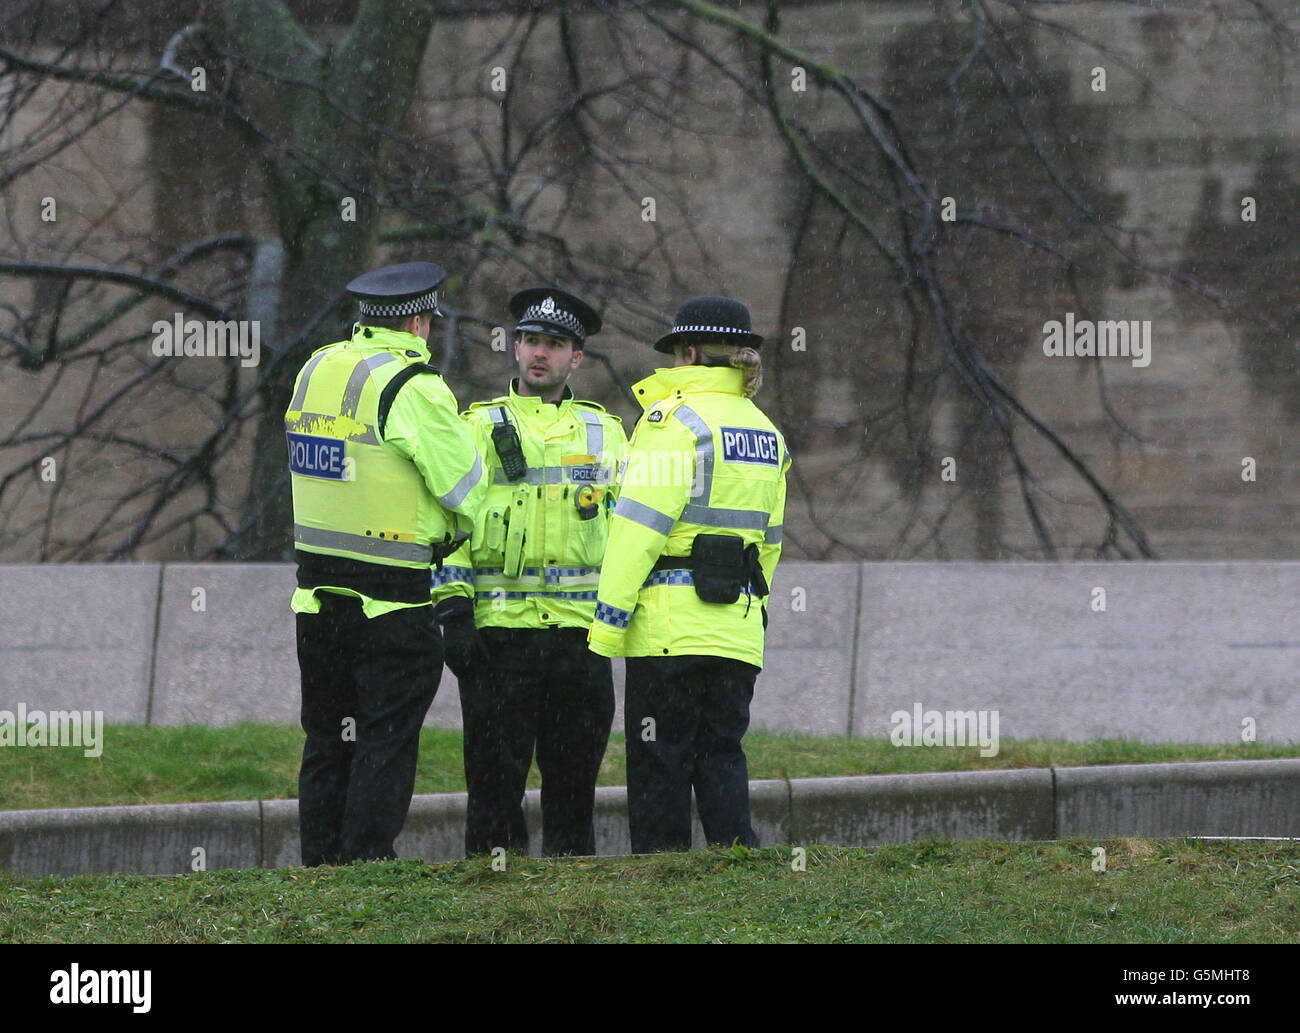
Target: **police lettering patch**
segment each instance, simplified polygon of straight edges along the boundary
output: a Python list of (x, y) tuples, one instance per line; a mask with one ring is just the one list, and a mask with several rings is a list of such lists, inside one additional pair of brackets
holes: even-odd
[(604, 484), (607, 480), (606, 471), (601, 466), (590, 465), (586, 466), (572, 466), (564, 468), (570, 481), (576, 483)]
[(302, 476), (342, 481), (346, 479), (345, 441), (338, 439), (288, 432), (289, 465), (292, 473)]
[(736, 428), (722, 427), (723, 461), (770, 465), (777, 466), (779, 459), (779, 451), (777, 437), (774, 432), (750, 428)]

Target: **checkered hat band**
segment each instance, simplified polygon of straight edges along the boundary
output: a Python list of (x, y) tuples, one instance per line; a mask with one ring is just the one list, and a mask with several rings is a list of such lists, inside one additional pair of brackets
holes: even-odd
[(583, 326), (578, 318), (572, 314), (557, 307), (553, 307), (549, 312), (544, 311), (541, 304), (532, 306), (525, 311), (518, 326), (519, 329), (530, 329), (525, 324), (540, 321), (557, 325), (564, 327), (580, 338), (584, 336)]
[(672, 333), (729, 333), (748, 334), (751, 332), (739, 328), (722, 326), (700, 325), (673, 326)]
[(359, 300), (360, 314), (384, 318), (410, 316), (428, 312), (438, 312), (438, 291), (435, 289), (415, 298), (393, 303), (386, 303), (373, 300)]

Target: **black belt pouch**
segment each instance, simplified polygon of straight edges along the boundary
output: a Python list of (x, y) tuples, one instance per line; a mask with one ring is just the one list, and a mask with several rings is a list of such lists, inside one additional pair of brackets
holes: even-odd
[(743, 540), (737, 536), (713, 534), (698, 534), (692, 543), (692, 558), (694, 589), (703, 602), (729, 604), (737, 601), (746, 580), (746, 569)]

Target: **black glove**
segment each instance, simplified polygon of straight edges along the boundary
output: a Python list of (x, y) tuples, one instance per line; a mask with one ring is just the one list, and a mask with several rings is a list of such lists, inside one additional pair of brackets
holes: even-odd
[(487, 660), (488, 650), (475, 624), (473, 612), (473, 603), (467, 599), (459, 597), (441, 602), (435, 609), (435, 615), (441, 624), (446, 665), (460, 681), (468, 669)]

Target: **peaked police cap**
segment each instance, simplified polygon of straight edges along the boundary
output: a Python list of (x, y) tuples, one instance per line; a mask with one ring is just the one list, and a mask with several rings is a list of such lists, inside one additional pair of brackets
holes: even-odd
[(347, 290), (359, 301), (360, 314), (385, 318), (410, 316), (430, 312), (442, 315), (438, 305), (438, 289), (446, 278), (446, 272), (441, 266), (428, 262), (408, 262), (381, 268), (362, 274), (348, 283)]
[(658, 340), (654, 345), (655, 351), (671, 353), (675, 345), (708, 342), (721, 343), (738, 347), (760, 347), (763, 337), (752, 332), (749, 309), (739, 301), (719, 296), (702, 296), (685, 301), (677, 311), (671, 332)]
[(519, 291), (510, 299), (509, 308), (516, 321), (515, 333), (532, 332), (571, 338), (580, 346), (587, 336), (595, 335), (602, 327), (601, 318), (592, 307), (572, 294), (547, 287), (537, 287)]

